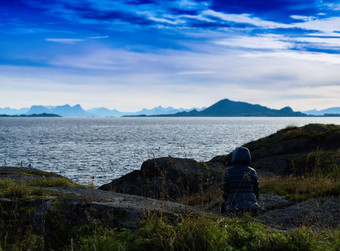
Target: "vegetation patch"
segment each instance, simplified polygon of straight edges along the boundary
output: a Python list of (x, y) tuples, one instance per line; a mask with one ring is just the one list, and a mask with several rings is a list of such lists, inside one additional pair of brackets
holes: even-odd
[(9, 179), (2, 179), (4, 180), (0, 180), (0, 197), (3, 197), (13, 199), (17, 199), (28, 200), (33, 198), (40, 197), (48, 193), (49, 192), (42, 189), (43, 188), (38, 188), (29, 186), (26, 184), (14, 182), (13, 180)]
[(340, 196), (340, 184), (338, 179), (331, 177), (316, 177), (310, 176), (308, 177), (274, 177), (263, 180), (260, 184), (261, 193), (268, 193), (278, 195), (285, 196), (292, 200), (300, 201), (309, 199), (315, 197), (336, 196), (336, 197)]
[(310, 124), (303, 127), (288, 126), (288, 127), (284, 129), (279, 131), (278, 133), (283, 133), (280, 139), (281, 140), (294, 139), (292, 138), (305, 137), (311, 139), (315, 139), (319, 137), (323, 137), (330, 134), (337, 132), (340, 132), (340, 127), (339, 125), (331, 124)]
[[(51, 248), (55, 250), (165, 250), (338, 250), (340, 246), (340, 231), (336, 230), (328, 232), (316, 233), (306, 227), (287, 232), (274, 231), (257, 223), (250, 218), (246, 219), (240, 219), (212, 216), (199, 216), (187, 215), (182, 217), (180, 221), (176, 221), (170, 220), (164, 216), (157, 216), (149, 214), (138, 229), (133, 230), (125, 229), (112, 229), (108, 228), (103, 225), (93, 224), (70, 228), (67, 228), (63, 225), (58, 225), (55, 231), (38, 235), (33, 234), (29, 231), (23, 234), (19, 234), (16, 239), (8, 238), (2, 238), (0, 241), (0, 250), (20, 250), (24, 249), (37, 250), (47, 250)], [(57, 219), (63, 215), (56, 214)]]
[(32, 176), (50, 177), (56, 177), (63, 178), (63, 176), (61, 176), (61, 175), (50, 172), (46, 172), (38, 170), (34, 169), (36, 170), (30, 171), (26, 174)]
[(69, 179), (64, 177), (52, 178), (47, 179), (46, 177), (41, 177), (41, 178), (29, 180), (28, 185), (32, 186), (43, 187), (79, 187), (82, 186), (74, 182)]
[(304, 175), (313, 176), (324, 176), (335, 177), (340, 178), (340, 149), (336, 151), (323, 151), (317, 149), (317, 150), (309, 153), (292, 158), (291, 163), (293, 170), (294, 168), (294, 173), (298, 176)]
[(204, 216), (193, 216), (189, 215), (185, 216), (178, 222), (171, 221), (165, 217), (156, 217), (150, 214), (137, 230), (119, 229), (110, 229), (96, 225), (79, 227), (74, 233), (70, 249), (77, 247), (78, 250), (322, 250), (337, 250), (340, 244), (339, 242), (340, 232), (336, 231), (324, 234), (321, 233), (317, 234), (306, 228), (298, 229), (291, 232), (284, 232), (273, 231), (251, 220), (243, 220), (220, 217)]

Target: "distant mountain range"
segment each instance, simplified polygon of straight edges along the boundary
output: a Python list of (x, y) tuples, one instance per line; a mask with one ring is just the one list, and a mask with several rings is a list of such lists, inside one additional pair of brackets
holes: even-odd
[(172, 107), (168, 107), (164, 108), (160, 106), (150, 109), (145, 108), (139, 111), (135, 112), (121, 112), (115, 109), (111, 110), (107, 108), (103, 107), (97, 108), (93, 108), (88, 110), (84, 110), (79, 104), (72, 106), (67, 104), (62, 106), (49, 106), (35, 105), (30, 108), (14, 109), (8, 107), (4, 108), (0, 108), (0, 114), (5, 115), (22, 115), (45, 114), (55, 114), (64, 117), (112, 117), (133, 116), (144, 115), (149, 116), (163, 114), (174, 114), (178, 112), (194, 110), (195, 109), (201, 110), (205, 108), (197, 108), (187, 109), (181, 108), (177, 109)]
[(267, 117), (267, 116), (276, 117), (293, 117), (308, 116), (300, 112), (295, 112), (289, 107), (285, 107), (279, 110), (267, 108), (267, 107), (256, 104), (252, 104), (244, 102), (234, 101), (228, 99), (224, 99), (219, 101), (211, 106), (201, 111), (194, 110), (189, 112), (181, 112), (171, 115), (163, 115), (166, 116), (183, 116), (188, 117), (186, 116), (194, 117), (192, 116), (203, 117), (218, 117), (241, 116), (247, 116), (258, 117), (262, 116)]
[(196, 109), (197, 109), (201, 110), (205, 108), (195, 108), (187, 109), (181, 108), (177, 109), (172, 107), (164, 107), (160, 106), (150, 109), (145, 108), (139, 111), (135, 112), (121, 112), (115, 109), (114, 110), (110, 110), (106, 108), (103, 107), (99, 108), (95, 108), (87, 110), (87, 112), (96, 117), (110, 117), (133, 116), (144, 115), (148, 116), (164, 114), (173, 114), (184, 111), (190, 111)]
[(43, 113), (42, 114), (38, 114), (22, 115), (24, 114), (18, 115), (12, 115), (0, 114), (0, 117), (62, 117), (60, 116), (55, 114), (51, 114)]
[(29, 110), (29, 108), (14, 109), (12, 108), (7, 107), (3, 108), (0, 108), (0, 114), (9, 115), (19, 115), (27, 113)]
[(317, 116), (322, 116), (326, 114), (331, 115), (331, 114), (335, 114), (339, 115), (340, 113), (340, 107), (333, 107), (331, 108), (324, 109), (322, 110), (318, 110), (314, 109), (312, 110), (304, 111), (305, 114)]
[(187, 109), (181, 108), (177, 109), (172, 107), (165, 107), (159, 106), (152, 109), (145, 109), (135, 112), (121, 112), (115, 109), (111, 110), (104, 107), (96, 108), (85, 110), (78, 104), (73, 106), (68, 105), (68, 104), (60, 106), (45, 106), (37, 105), (30, 108), (14, 109), (8, 107), (4, 108), (0, 108), (0, 114), (7, 115), (27, 115), (29, 116), (35, 114), (53, 114), (65, 117), (110, 117), (133, 116), (165, 116), (188, 117), (198, 116), (207, 117), (217, 117), (240, 116), (256, 116), (287, 117), (316, 116), (340, 116), (340, 107), (331, 108), (318, 111), (316, 110), (310, 110), (303, 113), (294, 111), (289, 107), (285, 107), (281, 109), (273, 109), (260, 105), (237, 101), (233, 101), (228, 99), (223, 99), (207, 108), (197, 108)]
[(79, 104), (74, 106), (71, 106), (67, 104), (66, 105), (60, 106), (51, 107), (41, 106), (32, 106), (26, 114), (26, 115), (37, 114), (47, 113), (51, 114), (55, 114), (64, 117), (91, 117), (91, 114), (90, 114), (83, 109)]

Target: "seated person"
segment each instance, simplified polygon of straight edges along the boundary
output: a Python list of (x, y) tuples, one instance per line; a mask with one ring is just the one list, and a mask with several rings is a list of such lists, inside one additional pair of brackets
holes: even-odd
[(251, 162), (251, 155), (248, 148), (244, 147), (238, 147), (233, 153), (231, 162), (232, 166), (226, 169), (224, 177), (223, 192), (223, 197), (225, 201), (222, 205), (221, 210), (222, 213), (228, 212), (232, 213), (236, 213), (251, 212), (256, 213), (260, 209), (259, 205), (257, 201), (259, 197), (259, 184), (256, 171), (249, 166)]

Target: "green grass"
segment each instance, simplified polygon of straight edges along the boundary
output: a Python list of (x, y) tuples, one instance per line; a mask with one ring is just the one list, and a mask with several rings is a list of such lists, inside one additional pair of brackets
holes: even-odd
[(301, 168), (313, 170), (309, 172), (295, 170), (297, 173), (301, 173), (304, 175), (296, 176), (291, 176), (287, 177), (283, 176), (277, 176), (265, 179), (260, 182), (260, 187), (261, 193), (269, 193), (284, 196), (296, 201), (306, 200), (314, 197), (333, 196), (340, 197), (340, 151), (332, 152), (315, 151), (297, 161), (295, 158), (295, 162), (299, 162), (300, 170)]
[(49, 178), (41, 177), (41, 178), (29, 180), (27, 183), (20, 183), (16, 182), (11, 179), (0, 179), (0, 197), (5, 197), (5, 198), (25, 200), (33, 199), (38, 198), (44, 196), (51, 196), (51, 192), (42, 188), (47, 187), (77, 187), (81, 185), (75, 183), (68, 179), (63, 177), (61, 178)]
[(31, 199), (35, 197), (39, 197), (45, 194), (46, 192), (41, 188), (37, 188), (26, 185), (28, 184), (17, 183), (10, 179), (3, 179), (5, 180), (0, 180), (0, 197), (3, 197), (13, 199)]
[(195, 217), (193, 216), (184, 216), (180, 222), (174, 222), (169, 220), (165, 217), (156, 217), (150, 214), (138, 230), (120, 229), (109, 229), (99, 226), (81, 228), (74, 236), (72, 244), (74, 249), (81, 250), (337, 250), (340, 244), (339, 240), (340, 232), (336, 231), (329, 233), (321, 233), (317, 234), (308, 229), (304, 228), (284, 233), (270, 230), (255, 222), (251, 221), (218, 217), (206, 216)]
[(79, 187), (82, 186), (78, 184), (74, 182), (73, 182), (69, 179), (64, 177), (52, 178), (46, 179), (48, 178), (42, 177), (38, 179), (33, 179), (27, 182), (29, 186), (48, 187)]
[[(41, 235), (36, 235), (29, 232), (25, 234), (19, 235), (14, 239), (1, 238), (0, 243), (0, 250), (48, 250), (52, 249), (67, 250), (149, 250), (252, 250), (339, 250), (340, 246), (340, 231), (338, 230), (317, 233), (307, 228), (296, 229), (288, 232), (279, 232), (265, 227), (249, 218), (247, 220), (206, 215), (202, 216), (185, 215), (178, 221), (170, 220), (163, 216), (157, 216), (149, 214), (141, 224), (139, 228), (134, 230), (124, 229), (113, 229), (97, 224), (87, 225), (65, 229), (61, 232), (46, 233)], [(62, 242), (56, 242), (51, 245), (51, 238)]]
[(292, 200), (300, 201), (309, 199), (314, 197), (333, 196), (340, 197), (340, 185), (339, 180), (333, 178), (327, 177), (320, 178), (310, 177), (274, 177), (265, 180), (261, 182), (261, 193), (267, 193), (285, 196)]

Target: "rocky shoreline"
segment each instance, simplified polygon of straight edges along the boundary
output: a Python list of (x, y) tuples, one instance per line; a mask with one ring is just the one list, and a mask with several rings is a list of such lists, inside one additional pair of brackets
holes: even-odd
[[(19, 212), (23, 224), (31, 225), (36, 233), (41, 233), (53, 230), (55, 222), (53, 218), (56, 214), (64, 216), (65, 224), (71, 227), (94, 223), (103, 224), (116, 228), (136, 228), (146, 215), (151, 213), (165, 216), (171, 219), (179, 219), (182, 214), (214, 214), (219, 215), (219, 206), (222, 198), (203, 201), (200, 205), (193, 205), (185, 202), (185, 198), (200, 195), (207, 198), (210, 191), (218, 191), (218, 186), (222, 181), (222, 174), (230, 159), (230, 154), (223, 156), (218, 156), (207, 162), (198, 162), (194, 160), (168, 157), (148, 160), (144, 162), (141, 168), (97, 189), (78, 185), (68, 180), (65, 185), (57, 185), (59, 180), (67, 180), (62, 176), (33, 169), (10, 167), (0, 167), (0, 181), (9, 182), (16, 184), (26, 184), (33, 189), (40, 187), (39, 193), (26, 196), (11, 194), (7, 195), (1, 189), (0, 198), (1, 218), (11, 215), (15, 212)], [(253, 156), (253, 165), (258, 171), (260, 181), (268, 177), (282, 175), (293, 175), (298, 177), (319, 169), (339, 168), (340, 160), (340, 126), (315, 124), (302, 127), (293, 127), (284, 129), (268, 137), (246, 144)], [(254, 218), (255, 221), (275, 229), (287, 230), (297, 228), (301, 226), (308, 226), (314, 229), (323, 229), (328, 228), (339, 229), (340, 221), (340, 196), (324, 196), (302, 201), (294, 201), (280, 195), (260, 193), (260, 203), (265, 212)], [(46, 182), (45, 186), (41, 187), (42, 181)]]

